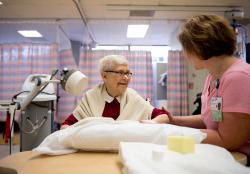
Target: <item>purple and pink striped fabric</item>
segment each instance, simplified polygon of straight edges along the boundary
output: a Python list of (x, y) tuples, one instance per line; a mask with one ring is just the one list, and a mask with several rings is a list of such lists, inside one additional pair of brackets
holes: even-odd
[[(0, 100), (10, 100), (16, 94), (20, 92), (24, 81), (29, 74), (50, 74), (52, 70), (58, 66), (58, 46), (55, 44), (2, 44), (0, 47)], [(0, 119), (5, 120), (6, 113), (0, 111)]]
[(189, 115), (188, 102), (188, 75), (187, 64), (182, 51), (169, 51), (168, 56), (168, 68), (167, 89), (168, 109), (173, 115), (180, 116)]
[[(66, 92), (62, 89), (61, 85), (58, 85), (57, 92), (57, 94), (59, 98), (57, 108), (57, 115), (56, 120), (60, 123), (62, 123), (68, 115), (70, 115), (76, 106), (77, 102), (77, 97), (74, 96)], [(72, 51), (67, 49), (68, 50), (61, 50), (59, 53), (59, 69), (62, 70), (63, 68), (74, 69), (78, 69), (73, 57)]]
[[(88, 90), (102, 81), (99, 74), (98, 63), (99, 59), (110, 54), (117, 54), (126, 56), (130, 64), (130, 68), (134, 75), (130, 85), (133, 88), (138, 91), (141, 96), (145, 98), (149, 97), (152, 98), (152, 62), (150, 52), (140, 51), (85, 51), (87, 52), (81, 51), (81, 54), (79, 66), (77, 66), (73, 58), (72, 51), (70, 50), (65, 50), (59, 51), (57, 44), (4, 44), (0, 46), (0, 100), (10, 100), (16, 94), (21, 91), (22, 85), (29, 74), (50, 74), (54, 68), (63, 69), (64, 67), (78, 69), (80, 70), (89, 77), (89, 83)], [(57, 95), (60, 96), (59, 101), (56, 107), (58, 112), (55, 113), (55, 120), (61, 123), (73, 110), (81, 97), (75, 97), (68, 94), (58, 84)], [(5, 120), (6, 116), (6, 112), (0, 112), (0, 120)]]

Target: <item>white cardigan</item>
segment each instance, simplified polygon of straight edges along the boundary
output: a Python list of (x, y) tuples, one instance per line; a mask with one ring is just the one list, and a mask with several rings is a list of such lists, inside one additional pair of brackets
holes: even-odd
[[(120, 114), (117, 120), (132, 120), (151, 119), (152, 112), (154, 107), (147, 101), (140, 96), (136, 91), (128, 87), (124, 94), (120, 97)], [(87, 117), (102, 117), (102, 115), (105, 105), (106, 100), (105, 99), (107, 95), (106, 88), (103, 83), (88, 91), (87, 91), (85, 95), (81, 100), (79, 104), (73, 112), (73, 114), (76, 118), (76, 119), (80, 120)]]

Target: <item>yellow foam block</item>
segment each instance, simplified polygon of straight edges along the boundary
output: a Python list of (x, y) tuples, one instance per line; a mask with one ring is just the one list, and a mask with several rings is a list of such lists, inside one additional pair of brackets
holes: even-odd
[(194, 153), (195, 149), (195, 141), (193, 137), (185, 136), (168, 136), (167, 139), (167, 145), (168, 149), (176, 152), (185, 153)]

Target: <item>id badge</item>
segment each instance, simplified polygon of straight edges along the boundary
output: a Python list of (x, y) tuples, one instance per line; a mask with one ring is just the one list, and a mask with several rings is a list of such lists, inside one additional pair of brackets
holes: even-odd
[(213, 121), (220, 122), (223, 120), (222, 111), (222, 98), (220, 97), (212, 97), (211, 100), (211, 109), (212, 117)]

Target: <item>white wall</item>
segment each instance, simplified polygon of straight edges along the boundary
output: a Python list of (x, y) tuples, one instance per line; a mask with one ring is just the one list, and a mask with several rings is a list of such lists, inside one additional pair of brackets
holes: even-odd
[(250, 43), (250, 24), (249, 24), (246, 26), (247, 30), (247, 34), (248, 36), (247, 43)]
[(71, 49), (71, 44), (69, 39), (62, 30), (58, 27), (57, 26), (56, 35), (57, 33), (56, 40), (56, 41), (59, 45), (59, 50), (64, 50)]
[(208, 73), (206, 70), (198, 70), (200, 71), (195, 70), (191, 64), (192, 63), (188, 63), (188, 81), (190, 87), (192, 87), (188, 89), (189, 108), (190, 114), (196, 109), (197, 105), (198, 104), (194, 105), (193, 103), (196, 99), (196, 94), (202, 92), (203, 86), (204, 86), (204, 82)]
[(171, 47), (171, 50), (182, 50), (182, 47), (178, 39), (178, 36), (181, 31), (181, 27), (183, 23), (184, 22), (180, 23), (180, 25), (176, 28), (175, 32), (172, 33), (169, 46)]

